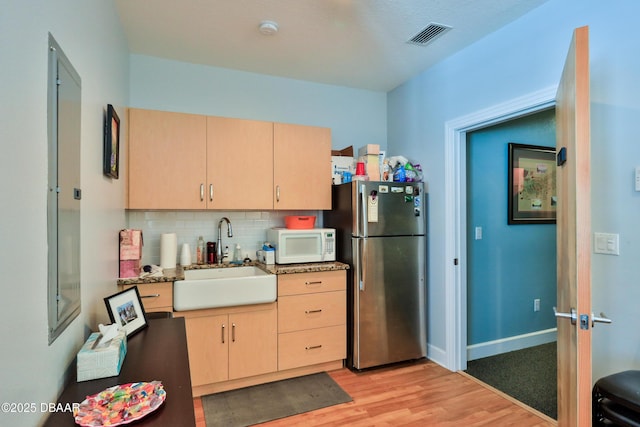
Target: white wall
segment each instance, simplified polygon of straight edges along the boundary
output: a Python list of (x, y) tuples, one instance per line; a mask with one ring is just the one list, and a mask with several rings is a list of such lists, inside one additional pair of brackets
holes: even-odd
[(424, 167), (430, 193), (429, 345), (437, 353), (447, 353), (445, 332), (444, 267), (449, 260), (444, 260), (444, 131), (446, 122), (558, 84), (564, 61), (574, 28), (586, 25), (590, 27), (592, 182), (592, 231), (620, 233), (620, 256), (592, 255), (592, 300), (594, 312), (603, 311), (615, 321), (611, 326), (596, 326), (593, 333), (594, 380), (611, 372), (640, 367), (640, 335), (628, 333), (628, 325), (634, 325), (640, 291), (637, 280), (640, 275), (640, 230), (636, 222), (640, 206), (640, 193), (633, 192), (633, 170), (640, 162), (640, 146), (637, 142), (637, 122), (640, 111), (640, 86), (637, 81), (640, 70), (640, 58), (636, 54), (640, 33), (636, 18), (640, 13), (640, 3), (634, 0), (620, 0), (604, 3), (597, 0), (551, 0), (517, 21), (488, 36), (395, 89), (388, 95), (388, 150), (402, 150), (416, 157)]
[(386, 93), (313, 83), (174, 61), (139, 55), (131, 55), (131, 85), (130, 106), (132, 107), (281, 122), (328, 127), (332, 129), (332, 145), (334, 149), (340, 149), (353, 145), (355, 149), (366, 144), (377, 144), (386, 148)]
[[(97, 330), (97, 323), (109, 321), (102, 298), (116, 291), (117, 263), (117, 230), (125, 226), (124, 203), (124, 184), (126, 177), (112, 181), (102, 176), (103, 111), (108, 103), (115, 105), (122, 117), (128, 98), (128, 50), (113, 2), (97, 0), (40, 0), (14, 1), (2, 0), (0, 18), (0, 53), (2, 57), (0, 80), (2, 99), (0, 103), (0, 143), (2, 147), (0, 174), (2, 189), (0, 264), (3, 276), (0, 303), (0, 361), (0, 402), (35, 402), (38, 412), (26, 414), (0, 413), (0, 425), (23, 426), (39, 425), (47, 414), (40, 412), (40, 403), (55, 402), (65, 379), (64, 375), (90, 330)], [(81, 242), (82, 312), (52, 345), (48, 346), (47, 296), (47, 84), (48, 32), (56, 39), (82, 78), (81, 170), (82, 190)], [(126, 143), (126, 130), (122, 138)]]

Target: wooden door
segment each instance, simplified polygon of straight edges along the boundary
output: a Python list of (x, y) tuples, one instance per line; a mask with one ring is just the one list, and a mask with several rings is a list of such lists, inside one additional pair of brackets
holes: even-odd
[(558, 338), (558, 425), (562, 427), (591, 425), (591, 326), (587, 320), (586, 328), (581, 327), (580, 315), (591, 316), (590, 209), (590, 119), (588, 27), (582, 27), (575, 30), (556, 97), (556, 120), (557, 136), (556, 147), (560, 160), (566, 152), (566, 161), (557, 167), (557, 309), (566, 315), (575, 310), (576, 322), (561, 317), (557, 318)]
[(207, 208), (212, 209), (273, 209), (273, 123), (260, 121), (218, 117), (207, 117)]
[(128, 208), (133, 209), (202, 209), (207, 205), (203, 193), (206, 175), (206, 117), (199, 115), (147, 110), (129, 109)]
[(331, 187), (332, 183), (331, 168), (331, 130), (326, 128), (288, 124), (274, 123), (274, 208), (280, 210), (326, 210), (331, 209)]
[(229, 379), (242, 378), (277, 371), (277, 308), (269, 309), (229, 315), (230, 331), (229, 358)]
[(186, 331), (192, 387), (228, 380), (229, 340), (228, 315), (223, 315), (201, 317), (185, 318)]

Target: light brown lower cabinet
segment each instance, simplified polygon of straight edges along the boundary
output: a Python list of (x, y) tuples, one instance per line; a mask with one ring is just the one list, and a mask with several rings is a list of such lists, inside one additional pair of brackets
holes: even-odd
[(141, 301), (145, 312), (159, 312), (164, 311), (169, 312), (173, 312), (173, 282), (161, 282), (157, 283), (147, 283), (135, 285), (118, 285), (119, 292), (128, 289), (134, 286), (138, 286), (138, 291), (140, 295)]
[(198, 312), (188, 312), (185, 317), (192, 386), (195, 387), (213, 383), (258, 375), (277, 371), (277, 313), (276, 304), (271, 304), (264, 307), (250, 308), (252, 311), (207, 315), (200, 316)]
[(193, 395), (197, 396), (319, 372), (342, 368), (346, 353), (346, 271), (335, 271), (278, 275), (278, 301), (269, 304), (177, 312), (173, 315), (185, 317)]
[(332, 361), (345, 359), (346, 355), (346, 271), (317, 272), (282, 275), (278, 277), (278, 370), (285, 370)]

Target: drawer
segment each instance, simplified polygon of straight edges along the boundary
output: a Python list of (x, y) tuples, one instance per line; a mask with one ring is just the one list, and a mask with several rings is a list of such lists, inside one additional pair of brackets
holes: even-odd
[[(145, 311), (158, 311), (153, 309), (171, 307), (171, 312), (173, 304), (173, 290), (172, 288), (173, 282), (159, 282), (161, 283), (138, 284), (138, 289)], [(122, 286), (122, 290), (129, 289), (135, 285)]]
[(337, 270), (335, 271), (289, 274), (278, 275), (278, 296), (303, 294), (341, 290), (346, 290), (346, 270)]
[(281, 333), (329, 326), (342, 325), (346, 324), (346, 291), (335, 291), (331, 292), (326, 292), (302, 295), (284, 296), (279, 298), (278, 311), (278, 332)]
[(278, 370), (284, 370), (321, 363), (344, 359), (346, 356), (346, 327), (343, 325), (316, 329), (278, 334)]

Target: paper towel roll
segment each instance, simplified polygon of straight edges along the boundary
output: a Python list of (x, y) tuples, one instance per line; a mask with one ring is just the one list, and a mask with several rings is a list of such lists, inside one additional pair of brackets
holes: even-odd
[(164, 269), (172, 269), (176, 268), (177, 252), (177, 237), (175, 233), (167, 233), (161, 235), (161, 262), (160, 267)]

